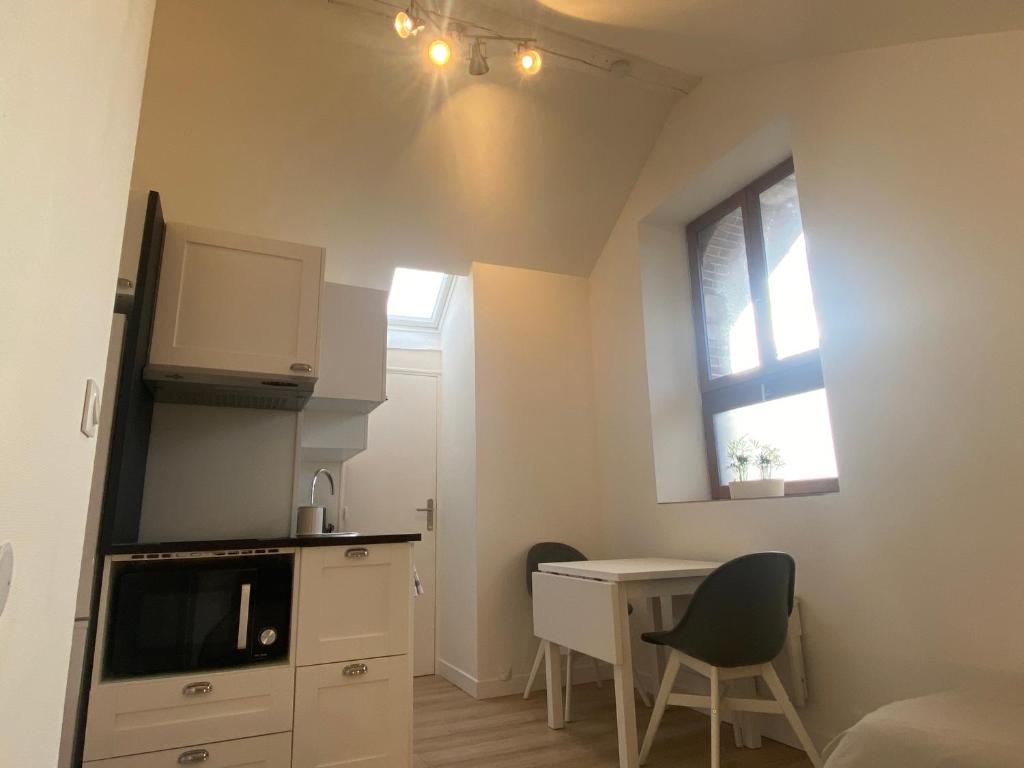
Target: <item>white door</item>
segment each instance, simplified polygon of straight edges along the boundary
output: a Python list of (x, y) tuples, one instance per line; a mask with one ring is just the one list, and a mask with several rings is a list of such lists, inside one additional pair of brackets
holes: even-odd
[(413, 660), (414, 676), (434, 674), (435, 644), (435, 532), (431, 513), (423, 511), (436, 500), (437, 405), (438, 381), (436, 376), (397, 372), (387, 372), (387, 400), (369, 415), (368, 449), (344, 463), (343, 508), (347, 516), (345, 528), (363, 533), (420, 532), (423, 539), (414, 545), (414, 563), (425, 593), (414, 600), (414, 635)]

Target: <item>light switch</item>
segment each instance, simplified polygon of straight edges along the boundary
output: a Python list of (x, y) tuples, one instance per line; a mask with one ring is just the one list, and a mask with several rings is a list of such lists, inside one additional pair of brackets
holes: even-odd
[(6, 541), (0, 548), (0, 616), (2, 616), (8, 597), (13, 576), (13, 562), (14, 558), (12, 545)]
[(84, 435), (91, 438), (96, 436), (100, 415), (100, 389), (96, 382), (92, 379), (88, 379), (87, 383), (80, 430)]

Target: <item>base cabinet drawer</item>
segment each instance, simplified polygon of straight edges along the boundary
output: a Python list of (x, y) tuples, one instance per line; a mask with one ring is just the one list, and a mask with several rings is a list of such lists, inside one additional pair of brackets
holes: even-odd
[(172, 749), (198, 743), (215, 742), (290, 731), (292, 726), (294, 670), (291, 666), (271, 665), (241, 670), (139, 680), (103, 682), (93, 687), (90, 696), (84, 751), (85, 761)]
[(300, 666), (406, 654), (409, 650), (412, 604), (411, 543), (361, 546), (306, 547), (301, 553), (298, 618), (297, 662)]
[(293, 768), (323, 768), (343, 765), (347, 768), (409, 768), (411, 761), (412, 681), (409, 656), (400, 656), (299, 668), (296, 674), (295, 717), (292, 763)]
[(184, 766), (200, 766), (204, 768), (290, 768), (291, 733), (281, 733), (266, 736), (214, 743), (136, 755), (85, 762), (83, 768), (180, 768)]

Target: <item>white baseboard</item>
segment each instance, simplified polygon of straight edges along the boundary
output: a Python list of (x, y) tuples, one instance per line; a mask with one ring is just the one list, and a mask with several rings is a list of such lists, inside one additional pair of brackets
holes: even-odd
[(478, 681), (468, 673), (456, 666), (438, 657), (436, 671), (441, 677), (453, 684), (474, 698), (479, 698), (478, 693)]
[[(442, 677), (477, 699), (484, 699), (523, 694), (529, 675), (525, 673), (517, 674), (508, 679), (494, 678), (482, 680), (475, 678), (467, 672), (439, 658), (437, 662), (437, 673)], [(592, 665), (585, 663), (574, 664), (573, 679), (574, 684), (594, 683), (596, 679)], [(543, 666), (534, 681), (533, 692), (542, 692), (546, 687)], [(601, 681), (611, 681), (611, 666), (601, 663), (598, 668)]]

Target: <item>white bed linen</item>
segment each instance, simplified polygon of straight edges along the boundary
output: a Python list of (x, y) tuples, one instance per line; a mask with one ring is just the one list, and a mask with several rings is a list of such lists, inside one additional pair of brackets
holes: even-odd
[(834, 741), (827, 751), (826, 768), (1021, 768), (1024, 764), (1024, 681), (1014, 686), (1004, 686), (985, 690), (955, 691), (895, 702), (872, 712)]

